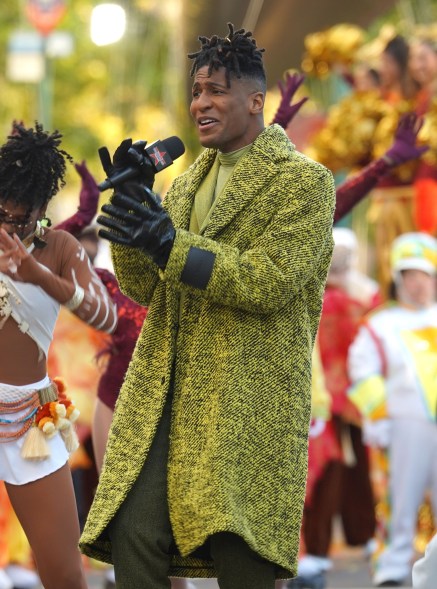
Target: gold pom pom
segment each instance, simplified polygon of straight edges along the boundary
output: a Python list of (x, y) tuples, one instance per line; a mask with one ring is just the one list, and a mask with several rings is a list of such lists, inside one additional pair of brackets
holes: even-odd
[(321, 78), (326, 77), (333, 68), (338, 64), (351, 64), (354, 60), (356, 52), (361, 48), (365, 40), (365, 31), (359, 27), (346, 23), (341, 23), (322, 31), (308, 34), (304, 40), (305, 52), (302, 62), (302, 69), (307, 73), (313, 74)]

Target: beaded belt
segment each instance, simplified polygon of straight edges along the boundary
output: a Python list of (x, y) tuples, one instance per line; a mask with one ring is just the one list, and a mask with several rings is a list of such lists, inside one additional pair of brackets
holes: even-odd
[[(39, 407), (49, 402), (56, 401), (58, 398), (57, 386), (53, 381), (48, 386), (41, 389), (29, 392), (23, 390), (20, 395), (22, 397), (16, 400), (4, 401), (0, 400), (0, 442), (7, 442), (18, 438), (24, 435), (33, 424), (34, 419)], [(1, 426), (12, 426), (14, 425), (18, 427), (10, 431), (1, 431)], [(22, 414), (16, 418), (6, 418), (1, 416), (8, 415), (10, 416), (19, 412)], [(9, 398), (13, 397), (13, 391), (8, 396)]]
[[(69, 452), (74, 451), (78, 446), (77, 437), (71, 424), (79, 417), (79, 412), (65, 394), (65, 385), (61, 379), (56, 379), (47, 386), (37, 390), (16, 388), (12, 386), (1, 385), (0, 392), (2, 399), (0, 401), (0, 442), (10, 442), (27, 434), (21, 452), (22, 457), (28, 459), (42, 459), (50, 456), (49, 448), (45, 439), (52, 437), (59, 431)], [(8, 427), (6, 432), (1, 430)]]

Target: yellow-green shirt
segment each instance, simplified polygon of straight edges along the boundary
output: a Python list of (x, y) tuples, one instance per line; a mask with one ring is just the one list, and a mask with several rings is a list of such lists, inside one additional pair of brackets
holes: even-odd
[(190, 231), (197, 234), (201, 233), (208, 221), (217, 201), (234, 169), (241, 157), (251, 148), (252, 143), (238, 150), (228, 153), (218, 152), (213, 165), (201, 184), (195, 196), (190, 222)]

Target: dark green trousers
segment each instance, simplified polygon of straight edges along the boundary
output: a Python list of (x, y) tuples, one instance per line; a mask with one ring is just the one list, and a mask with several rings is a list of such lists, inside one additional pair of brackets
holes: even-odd
[[(115, 569), (116, 585), (117, 589), (170, 589), (170, 582), (168, 575), (171, 559), (170, 550), (173, 543), (173, 538), (169, 515), (167, 496), (167, 467), (171, 406), (171, 400), (168, 400), (148, 456), (139, 476), (108, 529), (112, 545), (112, 556)], [(241, 537), (231, 533), (223, 532), (210, 537), (210, 549), (217, 573), (219, 588), (224, 589), (274, 589), (275, 581), (275, 565), (257, 556)]]

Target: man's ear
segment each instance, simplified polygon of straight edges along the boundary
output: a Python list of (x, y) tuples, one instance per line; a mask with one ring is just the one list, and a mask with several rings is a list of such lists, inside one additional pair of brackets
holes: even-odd
[(259, 91), (254, 93), (251, 96), (251, 113), (254, 114), (259, 114), (263, 112), (265, 100), (265, 95), (263, 92)]

